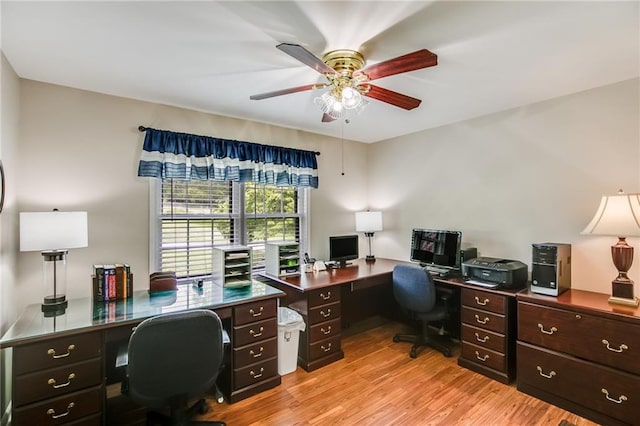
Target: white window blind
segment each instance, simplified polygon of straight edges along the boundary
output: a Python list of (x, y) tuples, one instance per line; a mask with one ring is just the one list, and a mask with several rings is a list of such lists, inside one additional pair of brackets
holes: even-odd
[(307, 189), (280, 187), (250, 183), (241, 183), (206, 181), (185, 181), (168, 179), (162, 180), (158, 205), (155, 209), (158, 213), (158, 243), (155, 270), (164, 271), (175, 271), (179, 278), (207, 277), (212, 271), (212, 248), (216, 246), (235, 244), (250, 246), (253, 252), (253, 269), (264, 269), (265, 243), (269, 241), (298, 241), (305, 252), (306, 231)]

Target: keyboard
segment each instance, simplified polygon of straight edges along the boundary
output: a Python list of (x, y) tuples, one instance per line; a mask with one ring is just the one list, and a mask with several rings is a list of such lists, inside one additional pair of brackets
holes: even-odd
[(431, 274), (439, 275), (440, 274), (445, 274), (451, 271), (449, 270), (444, 268), (440, 268), (431, 266), (424, 266), (425, 270)]

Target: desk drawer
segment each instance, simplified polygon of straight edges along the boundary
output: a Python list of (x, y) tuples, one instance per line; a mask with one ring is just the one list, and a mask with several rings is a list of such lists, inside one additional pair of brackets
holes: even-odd
[(640, 374), (640, 344), (640, 327), (634, 324), (567, 310), (535, 305), (524, 302), (518, 302), (518, 339), (536, 345), (564, 352), (636, 374)]
[(237, 326), (269, 318), (276, 317), (277, 313), (277, 305), (275, 300), (267, 300), (258, 302), (245, 304), (234, 308), (235, 312), (234, 319), (234, 325)]
[(517, 349), (517, 357), (518, 385), (525, 383), (531, 386), (597, 411), (608, 415), (628, 424), (637, 424), (640, 416), (640, 377), (615, 370), (553, 351), (518, 342)]
[(18, 346), (14, 348), (14, 374), (19, 375), (33, 371), (58, 367), (85, 360), (102, 356), (101, 355), (102, 342), (100, 333), (88, 333), (84, 334), (53, 339), (43, 342), (30, 345)]
[(88, 390), (72, 393), (56, 398), (14, 409), (13, 414), (13, 422), (16, 426), (27, 425), (57, 425), (72, 422), (102, 411), (102, 403), (103, 397), (101, 387), (96, 387)]
[(339, 318), (338, 319), (330, 321), (325, 322), (311, 326), (309, 332), (309, 338), (310, 342), (315, 342), (321, 340), (340, 334), (341, 330), (341, 322)]
[(498, 294), (464, 288), (461, 295), (461, 303), (464, 305), (475, 308), (500, 314), (505, 314), (507, 308), (506, 297)]
[(462, 327), (462, 340), (469, 343), (504, 354), (506, 351), (506, 338), (503, 334), (496, 333), (480, 328), (464, 324)]
[(268, 319), (265, 320), (238, 327), (234, 327), (233, 334), (234, 332), (234, 341), (233, 343), (234, 347), (238, 347), (267, 339), (277, 335), (277, 323), (275, 319)]
[(340, 334), (331, 338), (310, 344), (310, 359), (314, 360), (340, 351), (340, 347), (341, 341)]
[(489, 368), (505, 373), (507, 372), (506, 365), (506, 358), (504, 354), (484, 348), (483, 347), (465, 342), (462, 346), (461, 356), (464, 358), (477, 364), (483, 365)]
[(99, 385), (102, 379), (101, 368), (101, 360), (97, 357), (96, 359), (61, 367), (18, 376), (15, 380), (13, 403), (16, 407), (44, 399), (58, 396), (92, 386)]
[(277, 375), (277, 357), (275, 357), (246, 367), (234, 370), (234, 378), (235, 388), (238, 389), (254, 384)]
[(234, 364), (233, 364), (235, 368), (240, 368), (263, 360), (269, 358), (277, 356), (277, 338), (272, 338), (267, 340), (266, 340), (239, 348), (233, 350)]
[(341, 294), (340, 287), (327, 287), (327, 288), (316, 290), (309, 292), (308, 299), (309, 308), (311, 308), (327, 304), (338, 302), (341, 300)]
[(467, 307), (468, 306), (462, 306), (461, 317), (461, 322), (464, 323), (503, 334), (506, 334), (506, 325), (505, 316), (485, 311)]
[(341, 310), (340, 303), (332, 303), (334, 304), (325, 305), (309, 309), (308, 316), (308, 321), (309, 325), (312, 325), (340, 318)]

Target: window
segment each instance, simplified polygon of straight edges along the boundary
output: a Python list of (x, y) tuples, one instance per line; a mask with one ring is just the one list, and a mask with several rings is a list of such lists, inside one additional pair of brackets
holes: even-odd
[(154, 210), (157, 214), (156, 229), (151, 232), (156, 236), (155, 251), (152, 261), (156, 271), (175, 271), (179, 278), (204, 277), (212, 273), (212, 247), (233, 244), (247, 245), (253, 249), (253, 269), (264, 269), (265, 243), (269, 241), (299, 241), (301, 249), (306, 246), (306, 235), (307, 189), (246, 183), (207, 181), (190, 181), (166, 179), (154, 184), (159, 187), (158, 200), (154, 202)]

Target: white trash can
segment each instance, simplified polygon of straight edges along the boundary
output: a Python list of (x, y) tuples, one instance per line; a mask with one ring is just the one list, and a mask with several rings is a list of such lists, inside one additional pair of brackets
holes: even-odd
[(297, 365), (299, 335), (300, 331), (304, 331), (306, 326), (302, 317), (298, 312), (286, 307), (278, 307), (278, 372), (281, 376), (296, 371)]

